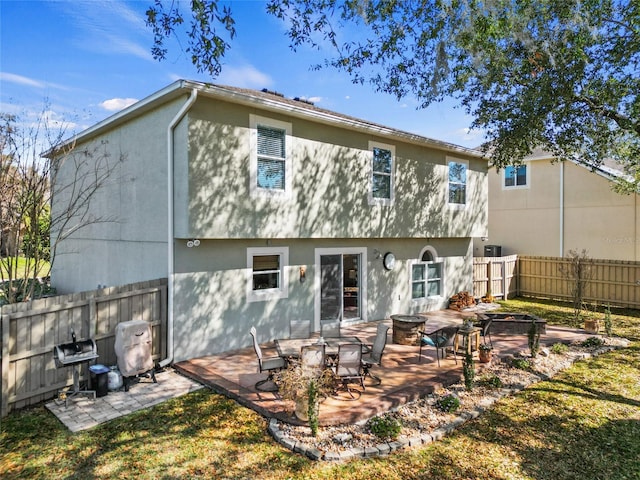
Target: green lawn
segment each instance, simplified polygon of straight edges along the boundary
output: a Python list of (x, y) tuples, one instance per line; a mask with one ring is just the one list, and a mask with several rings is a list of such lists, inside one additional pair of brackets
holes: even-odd
[[(8, 275), (8, 270), (7, 268), (8, 262), (17, 262), (17, 273), (16, 278), (22, 279), (26, 276), (31, 276), (31, 272), (29, 270), (29, 263), (26, 258), (22, 257), (14, 257), (8, 258), (0, 258), (0, 278), (6, 280)], [(39, 276), (47, 276), (50, 270), (50, 266), (48, 262), (43, 262), (40, 268), (39, 272)]]
[[(266, 420), (255, 413), (220, 395), (203, 390), (108, 423), (86, 432), (71, 434), (43, 406), (16, 413), (3, 420), (0, 432), (0, 474), (2, 478), (56, 479), (125, 478), (148, 479), (204, 478), (263, 479), (360, 479), (364, 478), (407, 479), (437, 478), (444, 479), (581, 479), (640, 479), (640, 311), (613, 311), (614, 333), (633, 340), (629, 347), (578, 363), (550, 380), (533, 385), (517, 395), (505, 398), (478, 419), (469, 422), (444, 440), (422, 448), (410, 449), (387, 457), (337, 464), (313, 462), (276, 444), (266, 432)], [(546, 318), (552, 323), (567, 323), (573, 309), (555, 302), (504, 301), (504, 310), (524, 310)]]

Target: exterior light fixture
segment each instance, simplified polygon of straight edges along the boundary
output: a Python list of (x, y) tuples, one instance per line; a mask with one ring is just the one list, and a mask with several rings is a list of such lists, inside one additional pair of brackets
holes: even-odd
[(306, 268), (303, 266), (301, 266), (299, 270), (299, 277), (300, 283), (304, 283), (306, 280)]

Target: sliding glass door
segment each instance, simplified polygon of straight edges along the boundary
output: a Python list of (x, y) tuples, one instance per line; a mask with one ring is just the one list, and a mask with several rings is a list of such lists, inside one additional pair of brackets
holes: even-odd
[(362, 318), (363, 296), (363, 261), (364, 255), (360, 249), (347, 249), (343, 251), (336, 249), (318, 250), (316, 256), (319, 267), (319, 289), (317, 294), (320, 298), (315, 300), (319, 308), (319, 321), (336, 320), (352, 320)]

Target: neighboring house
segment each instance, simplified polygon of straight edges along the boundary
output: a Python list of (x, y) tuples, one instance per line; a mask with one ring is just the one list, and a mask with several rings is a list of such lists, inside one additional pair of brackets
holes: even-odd
[(591, 258), (635, 261), (640, 259), (639, 203), (637, 194), (623, 195), (612, 190), (613, 180), (622, 173), (606, 163), (592, 171), (589, 167), (569, 161), (552, 163), (553, 156), (540, 151), (525, 159), (522, 165), (508, 167), (497, 172), (492, 168), (489, 173), (489, 234), (486, 240), (474, 239), (474, 252), (476, 256), (483, 256), (486, 245), (500, 245), (502, 255), (565, 256), (571, 249), (580, 253), (585, 249)]
[[(164, 277), (169, 277), (169, 343), (176, 361), (250, 345), (249, 329), (255, 324), (261, 341), (288, 336), (290, 319), (310, 319), (316, 332), (321, 320), (338, 319), (345, 323), (378, 320), (397, 312), (410, 313), (445, 308), (451, 295), (472, 288), (472, 239), (487, 234), (487, 161), (476, 151), (352, 118), (270, 92), (178, 81), (76, 136), (77, 145), (100, 144), (122, 158), (116, 180), (97, 193), (92, 204), (93, 215), (115, 214), (118, 222), (90, 225), (59, 245), (51, 283), (62, 293)], [(60, 161), (58, 175), (62, 179), (74, 174), (71, 162)]]

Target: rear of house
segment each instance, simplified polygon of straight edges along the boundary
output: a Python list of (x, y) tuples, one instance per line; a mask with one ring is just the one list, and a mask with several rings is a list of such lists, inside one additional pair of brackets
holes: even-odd
[(272, 93), (179, 81), (78, 136), (78, 145), (98, 143), (114, 154), (122, 153), (113, 180), (97, 194), (91, 209), (117, 217), (114, 221), (88, 226), (59, 246), (62, 252), (53, 267), (52, 280), (59, 291), (74, 291), (167, 276), (175, 361), (248, 346), (250, 326), (256, 325), (260, 341), (289, 336), (289, 320), (310, 319), (315, 331), (323, 320), (338, 319), (344, 324), (383, 319), (394, 313), (422, 312), (446, 307), (450, 295), (472, 287), (473, 238), (487, 235), (487, 162), (475, 151), (362, 121)]

